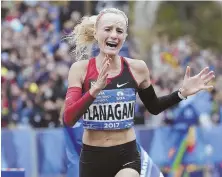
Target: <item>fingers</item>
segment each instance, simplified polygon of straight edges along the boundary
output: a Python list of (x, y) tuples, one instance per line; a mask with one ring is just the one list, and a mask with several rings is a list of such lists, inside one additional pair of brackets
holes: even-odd
[(105, 59), (105, 61), (104, 65), (103, 65), (98, 77), (99, 78), (104, 76), (107, 72), (110, 65), (110, 59)]
[(201, 77), (202, 77), (209, 71), (209, 67), (205, 67), (198, 75)]
[(102, 66), (99, 72), (99, 76), (98, 76), (99, 78), (102, 73), (104, 69), (105, 64), (107, 61), (107, 57), (103, 57), (105, 58), (102, 60), (101, 66)]
[(102, 77), (106, 74), (107, 70), (108, 70), (109, 64), (107, 61), (102, 68), (99, 74), (98, 79)]
[(101, 77), (101, 81), (106, 83), (106, 79), (107, 81), (108, 74), (106, 74)]
[(201, 78), (203, 79), (205, 84), (209, 83), (211, 80), (215, 78), (214, 72), (212, 71), (210, 72)]
[(189, 78), (190, 76), (190, 68), (191, 67), (187, 66), (185, 74), (185, 78)]
[(210, 85), (206, 85), (201, 89), (204, 90), (211, 90), (215, 87), (211, 85)]
[(108, 55), (106, 55), (102, 61), (101, 66), (105, 66), (104, 65), (108, 58)]
[(211, 90), (215, 87), (212, 85), (206, 85), (215, 78), (214, 71), (210, 71), (210, 72), (204, 75), (203, 74), (201, 78), (204, 80), (204, 85), (202, 89), (205, 90)]

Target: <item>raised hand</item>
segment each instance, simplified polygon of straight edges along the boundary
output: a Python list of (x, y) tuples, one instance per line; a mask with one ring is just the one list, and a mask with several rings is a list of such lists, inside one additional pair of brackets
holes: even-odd
[(101, 90), (105, 88), (108, 82), (107, 83), (108, 71), (110, 64), (110, 59), (107, 55), (103, 60), (101, 66), (102, 66), (99, 72), (99, 74), (97, 80), (93, 86), (91, 90), (91, 92), (92, 96), (96, 96)]
[(188, 66), (186, 70), (185, 77), (184, 75), (184, 80), (182, 86), (180, 90), (182, 95), (185, 97), (192, 95), (202, 90), (208, 90), (213, 88), (213, 86), (211, 85), (207, 85), (211, 80), (215, 78), (214, 72), (213, 71), (209, 71), (209, 68), (207, 67), (203, 69), (200, 73), (192, 77), (190, 77), (190, 67)]
[(102, 67), (100, 71), (99, 70), (99, 74), (97, 80), (95, 84), (96, 87), (102, 90), (102, 89), (106, 87), (107, 83), (108, 72), (107, 74), (110, 64), (110, 59), (107, 55), (103, 60), (101, 65)]

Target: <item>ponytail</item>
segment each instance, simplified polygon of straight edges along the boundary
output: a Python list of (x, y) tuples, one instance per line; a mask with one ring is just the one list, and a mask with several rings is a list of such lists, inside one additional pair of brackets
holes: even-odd
[(94, 37), (96, 20), (97, 17), (96, 16), (93, 16), (89, 17), (83, 17), (80, 23), (76, 25), (72, 33), (72, 34), (65, 38), (66, 39), (68, 39), (70, 44), (74, 44), (74, 49), (70, 52), (73, 54), (74, 54), (77, 61), (79, 60), (88, 59), (91, 53), (92, 46), (96, 40), (95, 39)]

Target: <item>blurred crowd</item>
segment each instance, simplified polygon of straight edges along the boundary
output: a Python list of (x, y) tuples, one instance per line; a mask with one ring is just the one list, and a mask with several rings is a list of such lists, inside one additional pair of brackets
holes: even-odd
[[(56, 127), (60, 126), (59, 115), (65, 97), (67, 86), (67, 77), (70, 66), (76, 60), (70, 54), (70, 48), (67, 43), (61, 41), (64, 35), (69, 34), (80, 19), (82, 15), (80, 12), (69, 8), (69, 3), (64, 3), (61, 7), (48, 2), (38, 2), (33, 1), (15, 2), (8, 2), (4, 1), (2, 5), (3, 16), (2, 17), (1, 75), (2, 90), (1, 91), (1, 106), (2, 110), (1, 115), (1, 127), (25, 126), (40, 127)], [(208, 66), (216, 72), (216, 80), (214, 81), (215, 89), (210, 91), (210, 98), (208, 102), (211, 104), (210, 116), (213, 122), (220, 122), (222, 115), (222, 55), (208, 49), (206, 50), (200, 49), (187, 35), (175, 41), (169, 41), (166, 35), (156, 38), (151, 51), (152, 66), (148, 66), (151, 70), (152, 81), (155, 86), (158, 95), (162, 95), (167, 94), (178, 88), (182, 80), (186, 66), (189, 65), (192, 70), (192, 74), (198, 73), (203, 67)], [(138, 99), (136, 108), (137, 112), (137, 117), (144, 117), (147, 124), (159, 126), (169, 121), (174, 113), (170, 110), (152, 118)], [(129, 41), (129, 47), (131, 46)]]
[[(13, 2), (12, 6), (9, 6), (5, 1), (5, 15), (3, 20), (2, 18), (2, 48), (1, 59), (2, 65), (1, 69), (2, 87), (2, 127), (9, 126), (25, 126), (30, 125), (34, 127), (54, 127), (59, 126), (59, 113), (65, 96), (67, 85), (67, 76), (69, 68), (73, 62), (73, 58), (69, 54), (69, 48), (67, 44), (61, 43), (61, 37), (66, 33), (70, 32), (80, 16), (79, 12), (72, 12), (66, 11), (67, 6), (54, 6), (47, 2), (36, 3), (31, 1), (25, 2)], [(72, 24), (70, 27), (70, 21)]]

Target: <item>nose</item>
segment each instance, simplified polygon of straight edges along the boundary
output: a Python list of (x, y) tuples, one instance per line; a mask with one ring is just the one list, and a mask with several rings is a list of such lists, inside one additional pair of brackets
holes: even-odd
[(114, 39), (118, 38), (117, 37), (117, 33), (116, 30), (112, 30), (111, 34), (111, 38)]

